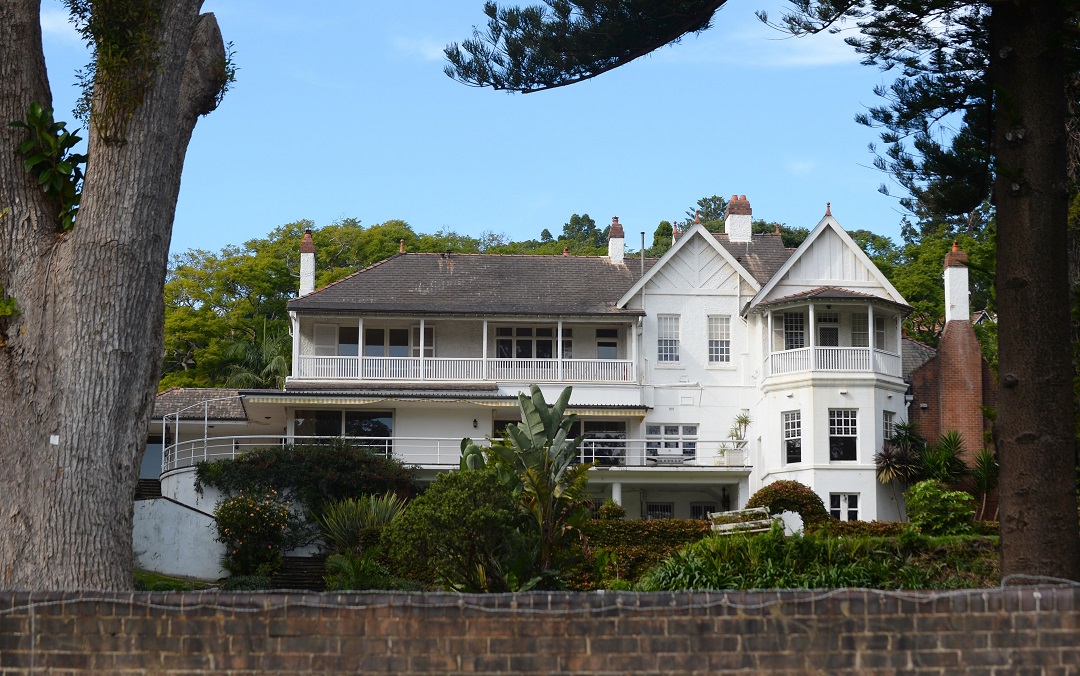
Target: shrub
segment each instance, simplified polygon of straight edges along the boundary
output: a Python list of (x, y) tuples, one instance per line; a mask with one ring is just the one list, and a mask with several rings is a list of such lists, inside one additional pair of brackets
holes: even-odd
[(230, 577), (223, 582), (221, 586), (221, 591), (257, 591), (272, 589), (272, 581), (270, 577), (266, 576), (251, 575), (251, 576), (240, 575)]
[(614, 500), (608, 498), (599, 508), (599, 519), (607, 521), (624, 519), (626, 515), (626, 510), (624, 506), (615, 502)]
[(217, 540), (225, 544), (226, 550), (222, 564), (232, 575), (269, 575), (281, 565), (281, 546), (289, 520), (289, 506), (281, 501), (274, 490), (260, 495), (242, 494), (220, 501), (214, 509), (217, 532)]
[(776, 526), (767, 534), (707, 538), (680, 551), (645, 576), (637, 588), (644, 591), (670, 591), (692, 589), (749, 589), (862, 587), (881, 589), (940, 589), (990, 587), (999, 583), (998, 562), (995, 542), (989, 538), (928, 538), (911, 529), (911, 537), (887, 538), (837, 538), (808, 534), (784, 537), (782, 528)]
[(899, 536), (909, 525), (903, 522), (861, 521), (842, 521), (831, 519), (815, 531), (818, 535), (837, 537), (892, 537)]
[(421, 587), (418, 583), (395, 577), (377, 558), (378, 549), (370, 548), (361, 555), (349, 553), (332, 555), (327, 558), (325, 579), (328, 591), (375, 590), (394, 590), (419, 591)]
[(686, 545), (701, 540), (712, 532), (708, 521), (664, 519), (659, 520), (591, 520), (581, 525), (583, 541), (573, 547), (572, 558), (576, 561), (563, 571), (564, 583), (571, 589), (585, 591), (597, 589), (618, 589), (637, 582), (646, 572)]
[(928, 535), (961, 535), (971, 533), (973, 529), (975, 506), (974, 498), (968, 493), (961, 491), (949, 491), (945, 485), (932, 481), (922, 481), (913, 486), (905, 493), (905, 497), (910, 523)]
[(532, 531), (518, 502), (493, 470), (460, 470), (440, 475), (424, 493), (410, 502), (404, 513), (383, 530), (381, 542), (396, 573), (421, 581), (435, 583), (451, 590), (474, 592), (500, 592), (520, 590), (530, 585), (536, 542), (523, 534)]
[(772, 516), (787, 511), (798, 513), (802, 518), (805, 531), (811, 531), (829, 522), (830, 517), (820, 497), (810, 488), (796, 481), (782, 480), (768, 485), (755, 492), (746, 504), (746, 508), (767, 507)]

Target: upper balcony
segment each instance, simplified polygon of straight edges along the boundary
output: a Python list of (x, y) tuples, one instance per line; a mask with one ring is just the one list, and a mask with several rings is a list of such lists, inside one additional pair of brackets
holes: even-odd
[(894, 303), (838, 289), (845, 297), (822, 298), (820, 302), (809, 302), (804, 298), (795, 301), (794, 297), (771, 303), (767, 310), (766, 335), (766, 351), (763, 367), (764, 378), (791, 374), (840, 373), (863, 373), (900, 379), (903, 375), (900, 350), (902, 309)]
[(635, 383), (637, 378), (634, 361), (630, 358), (636, 351), (636, 336), (631, 322), (575, 322), (527, 320), (492, 320), (472, 318), (421, 318), (413, 319), (365, 317), (349, 319), (304, 317), (299, 320), (299, 338), (294, 337), (293, 380), (454, 381), (546, 382)]

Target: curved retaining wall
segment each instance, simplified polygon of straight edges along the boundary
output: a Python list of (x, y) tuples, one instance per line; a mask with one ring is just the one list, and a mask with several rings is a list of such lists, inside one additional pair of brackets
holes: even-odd
[(49, 593), (0, 592), (0, 674), (15, 674), (95, 671), (105, 673), (382, 673), (689, 673), (770, 672), (850, 674), (893, 673), (1067, 674), (1080, 666), (1080, 587), (1016, 587), (1005, 589), (899, 593), (862, 590), (647, 594), (619, 593), (534, 593), (514, 595), (401, 594)]

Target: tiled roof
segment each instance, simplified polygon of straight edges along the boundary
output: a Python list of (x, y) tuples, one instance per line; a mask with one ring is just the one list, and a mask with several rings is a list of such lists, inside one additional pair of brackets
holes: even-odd
[(902, 338), (902, 376), (905, 381), (910, 382), (912, 372), (937, 355), (937, 350), (929, 346), (906, 337)]
[(750, 242), (730, 242), (727, 233), (712, 233), (717, 241), (761, 284), (765, 284), (782, 267), (796, 250), (785, 248), (781, 237), (774, 234), (753, 234)]
[[(641, 276), (640, 259), (626, 259), (625, 265), (613, 265), (604, 257), (416, 253), (396, 255), (303, 297), (289, 301), (288, 310), (360, 311), (405, 314), (483, 313), (541, 315), (640, 315), (641, 311), (617, 308), (615, 303)], [(645, 259), (645, 271), (655, 263), (655, 259)]]
[(803, 300), (815, 299), (826, 300), (873, 300), (891, 305), (900, 308), (909, 308), (909, 306), (897, 303), (889, 299), (875, 295), (832, 286), (825, 286), (773, 299), (759, 305), (767, 306)]
[[(206, 417), (210, 420), (246, 420), (247, 416), (242, 400), (238, 395), (239, 391), (235, 389), (205, 388), (174, 388), (159, 393), (156, 397), (152, 418), (160, 419), (165, 415), (171, 415), (180, 410), (180, 419), (202, 419)], [(206, 409), (201, 403), (209, 401)]]

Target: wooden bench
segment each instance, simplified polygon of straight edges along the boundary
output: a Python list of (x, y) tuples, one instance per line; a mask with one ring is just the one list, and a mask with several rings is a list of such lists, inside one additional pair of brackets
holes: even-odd
[(749, 509), (710, 513), (709, 518), (712, 523), (712, 530), (719, 534), (724, 535), (739, 533), (765, 532), (770, 530), (773, 524), (780, 517), (770, 517), (767, 507), (758, 507)]

